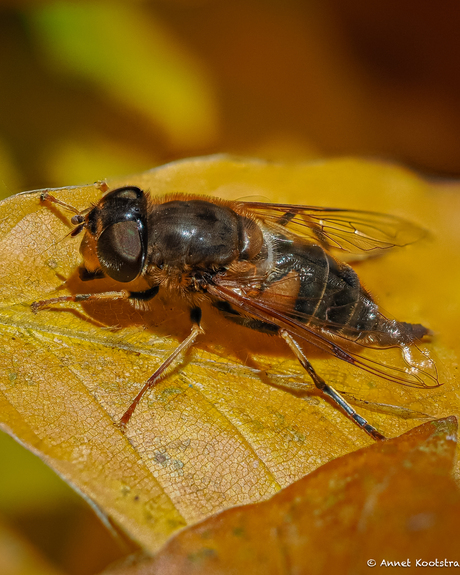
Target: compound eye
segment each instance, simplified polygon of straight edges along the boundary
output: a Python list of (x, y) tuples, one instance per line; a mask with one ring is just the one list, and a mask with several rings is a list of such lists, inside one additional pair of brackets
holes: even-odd
[(134, 280), (142, 270), (144, 259), (143, 249), (138, 222), (133, 220), (114, 223), (104, 230), (99, 238), (97, 245), (97, 254), (102, 269), (106, 275), (119, 282), (128, 282)]

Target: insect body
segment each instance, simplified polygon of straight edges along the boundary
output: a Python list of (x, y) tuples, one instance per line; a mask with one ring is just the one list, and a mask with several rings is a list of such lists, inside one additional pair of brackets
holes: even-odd
[(361, 354), (362, 348), (407, 347), (430, 333), (424, 326), (390, 320), (382, 315), (373, 299), (361, 284), (355, 271), (346, 263), (333, 256), (333, 252), (351, 255), (374, 255), (393, 247), (411, 243), (424, 233), (421, 229), (403, 220), (386, 215), (366, 212), (251, 202), (234, 202), (178, 194), (159, 198), (152, 197), (133, 185), (110, 191), (93, 208), (80, 212), (47, 194), (42, 199), (60, 204), (73, 211), (74, 236), (84, 230), (81, 252), (84, 260), (82, 280), (107, 276), (123, 284), (143, 276), (149, 287), (144, 291), (121, 291), (60, 297), (33, 303), (34, 311), (51, 304), (68, 301), (126, 299), (137, 301), (152, 299), (161, 289), (177, 293), (188, 301), (193, 326), (190, 334), (148, 380), (121, 419), (120, 426), (125, 428), (144, 393), (154, 385), (173, 361), (192, 346), (203, 331), (200, 325), (202, 301), (208, 300), (230, 320), (248, 328), (283, 338), (313, 380), (317, 388), (374, 439), (383, 439), (382, 435), (363, 418), (331, 387), (315, 371), (302, 350), (301, 344), (305, 341), (371, 373), (402, 384), (423, 387), (437, 383), (437, 378), (413, 366), (406, 370), (382, 364)]

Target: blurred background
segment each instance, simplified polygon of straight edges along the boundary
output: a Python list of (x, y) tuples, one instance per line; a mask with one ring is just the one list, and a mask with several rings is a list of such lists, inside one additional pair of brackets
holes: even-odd
[[(221, 152), (288, 161), (306, 161), (338, 155), (360, 155), (404, 163), (426, 175), (449, 178), (460, 175), (460, 5), (457, 0), (445, 0), (442, 5), (412, 0), (195, 0), (66, 1), (0, 0), (0, 197), (35, 188), (68, 186), (141, 171), (178, 158)], [(116, 543), (86, 505), (32, 455), (22, 451), (9, 437), (0, 435), (0, 572), (28, 573), (24, 561), (30, 556), (43, 573), (93, 574), (127, 551)]]

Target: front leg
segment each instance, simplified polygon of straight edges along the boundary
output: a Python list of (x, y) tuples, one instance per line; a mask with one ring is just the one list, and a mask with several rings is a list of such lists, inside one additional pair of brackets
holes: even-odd
[(113, 291), (89, 294), (77, 294), (69, 296), (64, 296), (33, 302), (31, 306), (33, 312), (36, 313), (42, 309), (51, 305), (68, 302), (93, 301), (103, 301), (126, 300), (130, 299), (135, 300), (147, 301), (156, 296), (159, 290), (159, 286), (153, 286), (147, 290), (136, 292), (127, 290)]

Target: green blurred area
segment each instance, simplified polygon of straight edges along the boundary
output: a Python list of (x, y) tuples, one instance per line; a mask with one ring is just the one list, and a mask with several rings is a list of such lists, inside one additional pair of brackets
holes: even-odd
[[(306, 160), (341, 154), (376, 156), (401, 161), (429, 173), (457, 176), (460, 172), (460, 97), (459, 44), (460, 6), (456, 0), (447, 0), (440, 8), (410, 0), (366, 2), (362, 0), (235, 0), (231, 2), (205, 0), (37, 2), (0, 0), (0, 198), (27, 189), (73, 185), (138, 172), (177, 158), (220, 152), (284, 160)], [(87, 507), (49, 469), (6, 437), (0, 435), (0, 513), (67, 573), (94, 573), (122, 553)]]

